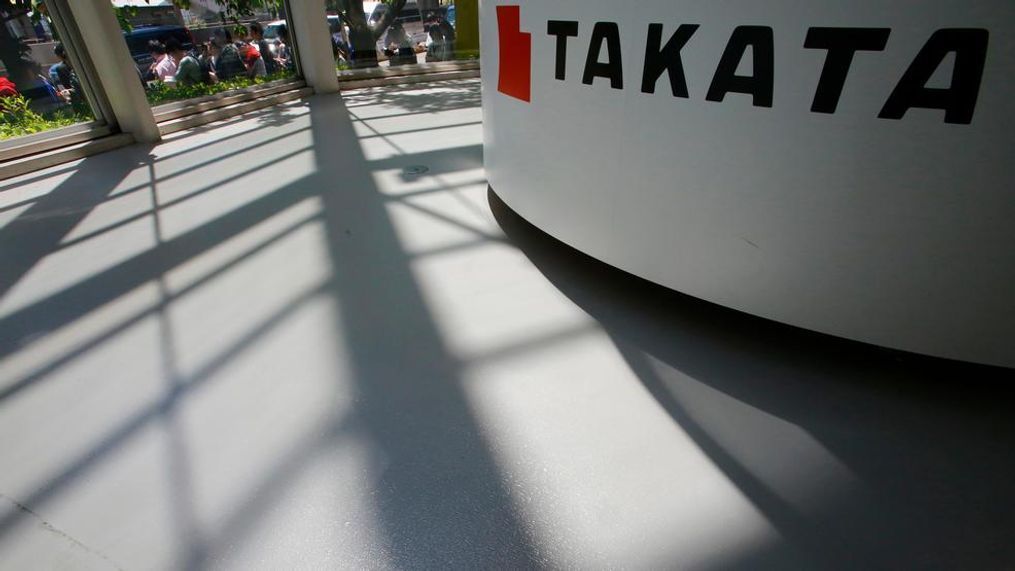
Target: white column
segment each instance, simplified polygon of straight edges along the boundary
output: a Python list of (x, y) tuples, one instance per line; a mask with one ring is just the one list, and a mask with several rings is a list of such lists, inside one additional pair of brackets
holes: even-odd
[(339, 88), (335, 63), (333, 56), (330, 33), (327, 21), (324, 0), (296, 0), (289, 4), (289, 13), (293, 28), (292, 32), (298, 46), (301, 67), (306, 83), (319, 94), (338, 92)]
[(133, 60), (123, 39), (122, 32), (109, 0), (74, 0), (67, 2), (84, 43), (87, 47), (96, 73), (97, 88), (104, 90), (121, 131), (133, 135), (137, 142), (156, 142), (161, 138)]

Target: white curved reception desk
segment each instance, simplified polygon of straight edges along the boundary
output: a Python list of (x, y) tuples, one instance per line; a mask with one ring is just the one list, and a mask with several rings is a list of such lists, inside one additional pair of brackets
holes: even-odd
[(606, 263), (678, 291), (751, 314), (829, 334), (906, 351), (1015, 368), (1015, 33), (1015, 3), (1010, 0), (944, 0), (932, 4), (878, 0), (850, 2), (639, 0), (483, 0), (481, 17), (485, 159), (491, 187), (511, 208), (550, 235)]

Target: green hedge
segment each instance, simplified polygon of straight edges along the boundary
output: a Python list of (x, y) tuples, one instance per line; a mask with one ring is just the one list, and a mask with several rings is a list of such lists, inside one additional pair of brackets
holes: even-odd
[(79, 108), (74, 109), (68, 108), (44, 114), (37, 113), (30, 108), (29, 100), (21, 94), (0, 98), (0, 139), (5, 139), (42, 132), (57, 128), (94, 120), (93, 116), (87, 110)]
[(281, 79), (295, 78), (295, 74), (290, 71), (282, 71), (265, 77), (252, 79), (244, 77), (227, 80), (212, 84), (198, 84), (187, 86), (170, 86), (161, 82), (157, 82), (147, 90), (147, 99), (152, 106), (173, 101), (190, 99), (212, 95), (227, 91), (241, 89)]
[[(21, 94), (0, 98), (0, 140), (42, 132), (57, 128), (94, 120), (93, 116), (84, 104), (43, 114), (37, 113), (30, 108), (29, 101)], [(290, 71), (282, 71), (270, 76), (252, 79), (244, 77), (220, 82), (212, 85), (200, 84), (189, 86), (169, 86), (160, 82), (147, 90), (147, 99), (152, 106), (172, 101), (191, 99), (233, 90), (237, 90), (281, 79), (294, 78), (295, 74)]]

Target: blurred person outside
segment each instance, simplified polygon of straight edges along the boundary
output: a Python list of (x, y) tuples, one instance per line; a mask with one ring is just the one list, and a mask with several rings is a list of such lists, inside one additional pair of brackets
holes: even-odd
[(264, 66), (266, 75), (271, 75), (275, 73), (278, 67), (274, 55), (271, 50), (271, 43), (264, 38), (262, 25), (254, 21), (249, 27), (251, 38), (250, 44), (257, 49), (261, 57), (260, 58)]
[(51, 66), (48, 72), (51, 82), (65, 100), (76, 106), (83, 106), (85, 102), (82, 89), (77, 75), (70, 62), (65, 48), (62, 43), (57, 43), (54, 47), (54, 53), (61, 61)]
[(211, 54), (211, 41), (200, 44), (195, 50), (197, 59), (201, 66), (202, 70), (207, 69), (213, 72), (215, 71), (213, 58)]
[(427, 62), (438, 61), (449, 61), (454, 59), (455, 51), (455, 41), (456, 37), (454, 29), (446, 19), (439, 15), (434, 15), (428, 26)]
[(70, 102), (69, 91), (65, 96), (51, 83), (48, 72), (44, 73), (43, 67), (35, 61), (29, 61), (28, 68), (30, 74), (28, 78), (20, 88), (21, 93), (32, 101), (32, 106), (39, 112), (48, 112), (65, 105)]
[(417, 62), (411, 39), (400, 22), (396, 21), (389, 26), (385, 38), (385, 53), (389, 58), (391, 66), (409, 64), (413, 64)]
[(283, 69), (290, 72), (294, 70), (294, 66), (293, 55), (289, 46), (288, 30), (286, 25), (281, 25), (278, 30), (278, 41), (276, 53), (276, 59), (279, 66)]
[[(249, 38), (248, 27), (241, 25), (239, 25), (234, 28), (236, 35), (234, 43), (237, 48), (241, 50), (244, 46), (249, 44)], [(227, 36), (230, 34), (226, 31)]]
[(72, 69), (68, 60), (66, 50), (62, 43), (57, 43), (54, 47), (54, 54), (58, 57), (60, 61), (50, 67), (49, 74), (52, 82), (58, 89), (65, 90), (73, 90)]
[(210, 42), (209, 46), (215, 72), (218, 80), (223, 81), (243, 76), (247, 71), (239, 52), (233, 42), (227, 30), (224, 35), (224, 39), (218, 36), (214, 37)]
[(4, 98), (19, 95), (16, 85), (6, 77), (0, 75), (0, 98)]
[(340, 21), (336, 32), (332, 33), (331, 37), (333, 52), (333, 56), (336, 60), (344, 62), (351, 62), (351, 44), (349, 38), (349, 27), (344, 21)]
[(189, 86), (204, 83), (214, 83), (214, 75), (208, 70), (202, 70), (202, 66), (196, 56), (186, 53), (178, 43), (167, 43), (167, 47), (170, 51), (169, 55), (178, 63), (177, 72), (175, 76), (175, 81), (178, 86)]
[(249, 44), (242, 53), (243, 62), (246, 67), (246, 75), (252, 79), (265, 77), (267, 74), (264, 60), (258, 50)]
[(44, 26), (42, 22), (42, 18), (39, 18), (33, 21), (33, 30), (36, 37), (39, 41), (44, 42), (51, 40), (49, 36), (46, 31)]
[[(173, 81), (177, 71), (177, 62), (169, 56), (167, 46), (156, 40), (149, 42), (149, 49), (154, 61), (150, 69), (151, 73), (155, 79), (164, 82), (168, 80)], [(170, 42), (175, 42), (177, 49), (180, 44), (170, 37)]]

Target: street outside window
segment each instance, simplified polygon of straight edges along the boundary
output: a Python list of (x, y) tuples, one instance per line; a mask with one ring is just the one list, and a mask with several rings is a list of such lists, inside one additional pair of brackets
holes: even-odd
[(276, 1), (220, 3), (216, 0), (192, 1), (188, 3), (150, 0), (111, 0), (123, 30), (123, 36), (136, 68), (132, 71), (145, 88), (148, 101), (153, 106), (212, 95), (227, 91), (242, 89), (274, 81), (297, 78), (299, 74), (283, 1)]
[[(478, 58), (478, 10), (466, 10), (472, 17), (465, 20), (460, 19), (458, 6), (454, 0), (394, 0), (387, 2), (360, 0), (327, 0), (328, 20), (337, 69), (341, 71), (376, 68), (395, 68), (425, 63), (473, 60)], [(471, 7), (477, 5), (476, 0), (466, 0)], [(464, 44), (459, 37), (464, 28), (465, 33)]]
[(36, 6), (28, 0), (7, 0), (0, 7), (0, 130), (0, 141), (94, 120), (95, 116), (86, 97), (79, 73), (72, 62), (70, 48), (62, 42), (49, 15), (45, 11), (44, 6)]

